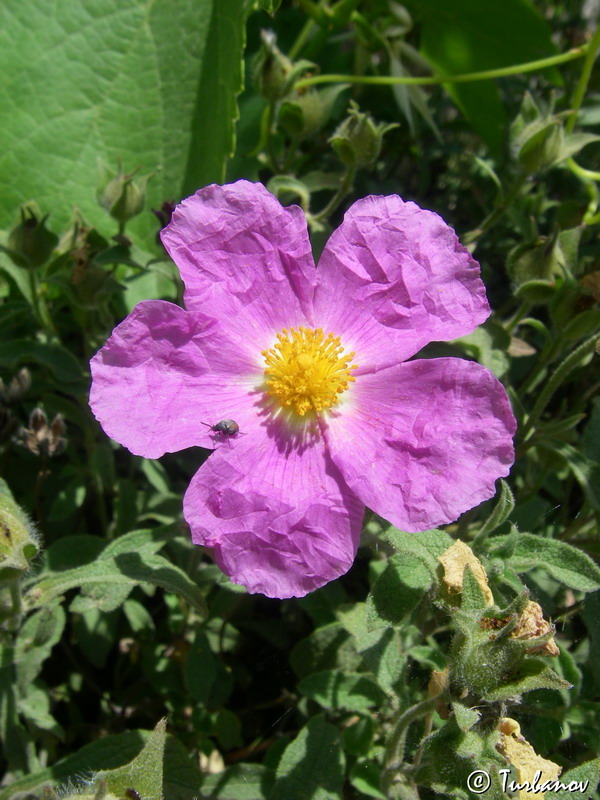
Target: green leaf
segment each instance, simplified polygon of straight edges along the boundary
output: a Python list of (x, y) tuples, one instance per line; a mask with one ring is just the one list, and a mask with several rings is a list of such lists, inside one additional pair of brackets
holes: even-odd
[(369, 715), (360, 715), (362, 716), (354, 717), (355, 721), (345, 727), (342, 734), (344, 750), (353, 755), (366, 755), (370, 748), (375, 732), (375, 724), (373, 718)]
[[(595, 759), (585, 762), (563, 773), (559, 778), (559, 782), (570, 789), (555, 791), (547, 791), (544, 793), (546, 800), (588, 800), (594, 794), (600, 780), (600, 757)], [(576, 787), (573, 782), (581, 785)]]
[(283, 754), (277, 767), (275, 784), (268, 796), (268, 800), (336, 800), (341, 797), (344, 778), (344, 758), (340, 745), (338, 729), (327, 723), (322, 716), (314, 716), (287, 747)]
[[(407, 5), (422, 23), (421, 50), (442, 74), (467, 73), (509, 66), (552, 55), (556, 50), (551, 40), (550, 31), (540, 12), (526, 0), (489, 0), (483, 3), (478, 0), (454, 0), (450, 3), (440, 0), (408, 0)], [(450, 84), (449, 91), (469, 122), (495, 152), (500, 152), (505, 142), (506, 116), (497, 87), (493, 81)], [(561, 80), (554, 72), (555, 79)]]
[(319, 628), (309, 636), (299, 642), (293, 649), (290, 657), (290, 661), (295, 673), (300, 677), (319, 671), (335, 668), (350, 670), (356, 669), (362, 659), (357, 652), (353, 639), (339, 623), (333, 623)]
[(368, 633), (357, 642), (357, 648), (364, 658), (365, 664), (375, 676), (380, 686), (387, 692), (393, 695), (397, 694), (404, 678), (407, 661), (407, 657), (403, 650), (402, 640), (398, 631), (390, 628), (380, 629)]
[(25, 694), (29, 684), (35, 680), (41, 670), (44, 661), (49, 657), (53, 647), (57, 644), (61, 637), (66, 621), (65, 613), (61, 605), (57, 603), (50, 603), (30, 616), (24, 623), (17, 636), (15, 646), (15, 659), (17, 666), (17, 685), (21, 693)]
[(259, 0), (262, 8), (272, 16), (274, 16), (276, 12), (279, 8), (281, 4), (282, 0)]
[(412, 554), (418, 557), (429, 569), (432, 575), (435, 575), (439, 565), (438, 558), (455, 542), (446, 532), (435, 529), (417, 533), (407, 533), (391, 527), (384, 533), (385, 538), (401, 553)]
[[(84, 218), (95, 226), (106, 226), (110, 219), (96, 203), (99, 157), (114, 168), (120, 158), (126, 172), (140, 166), (141, 174), (156, 173), (148, 188), (147, 208), (159, 208), (164, 200), (179, 198), (210, 182), (223, 182), (226, 157), (233, 151), (236, 96), (242, 87), (242, 59), (245, 25), (244, 0), (205, 0), (181, 5), (174, 14), (170, 0), (133, 0), (122, 5), (111, 0), (65, 1), (53, 6), (32, 0), (7, 0), (0, 5), (0, 73), (5, 76), (0, 94), (0, 174), (3, 190), (0, 206), (0, 228), (13, 225), (16, 206), (34, 196), (43, 211), (51, 211), (53, 228), (67, 225), (73, 205), (80, 209)], [(139, 215), (130, 227), (145, 238), (154, 233), (157, 225), (151, 214)]]
[(452, 705), (457, 725), (462, 731), (466, 731), (473, 727), (478, 722), (481, 717), (480, 712), (456, 701)]
[(365, 711), (374, 706), (379, 707), (385, 700), (385, 695), (372, 678), (367, 675), (356, 673), (343, 673), (338, 670), (330, 670), (312, 674), (301, 680), (298, 685), (298, 690), (325, 708), (332, 709), (345, 709), (353, 711)]
[(47, 368), (58, 383), (69, 391), (74, 392), (87, 389), (88, 382), (83, 378), (81, 365), (75, 356), (68, 350), (58, 345), (20, 339), (4, 343), (0, 352), (0, 367), (13, 370), (22, 364), (37, 363)]
[(591, 505), (596, 511), (600, 511), (600, 464), (588, 461), (576, 448), (564, 442), (554, 439), (552, 440), (540, 440), (539, 446), (551, 452), (559, 455), (580, 485)]
[(5, 257), (0, 262), (0, 272), (3, 272), (10, 277), (29, 304), (30, 307), (33, 307), (33, 296), (32, 289), (28, 274), (26, 270), (17, 266)]
[(590, 593), (600, 588), (600, 570), (590, 557), (576, 548), (566, 543), (526, 533), (513, 533), (506, 536), (496, 537), (489, 542), (491, 554), (505, 559), (516, 572), (526, 572), (540, 567), (546, 570), (557, 580), (574, 589)]
[(367, 616), (370, 629), (379, 627), (398, 624), (404, 618), (416, 607), (432, 584), (432, 575), (430, 570), (418, 556), (408, 553), (393, 555), (389, 560), (385, 570), (375, 583), (367, 601)]
[(507, 352), (510, 345), (510, 336), (501, 324), (494, 320), (490, 320), (477, 328), (472, 333), (455, 340), (467, 354), (477, 359), (477, 361), (494, 373), (498, 378), (502, 378), (510, 366), (510, 358)]
[(589, 652), (587, 661), (591, 678), (595, 687), (596, 692), (600, 692), (600, 674), (597, 668), (598, 663), (600, 663), (600, 592), (595, 592), (586, 595), (583, 608), (583, 618), (589, 634)]
[(141, 751), (129, 764), (110, 770), (103, 770), (97, 773), (96, 780), (104, 780), (108, 790), (119, 796), (126, 796), (127, 788), (132, 788), (145, 800), (163, 800), (163, 766), (166, 738), (166, 719), (162, 719), (156, 726), (152, 734)]
[(495, 702), (507, 699), (528, 691), (539, 689), (569, 689), (571, 685), (560, 677), (540, 659), (534, 658), (527, 658), (522, 664), (517, 673), (512, 675), (510, 679), (493, 689), (488, 689), (485, 695), (485, 699), (490, 702)]
[(147, 736), (146, 732), (138, 731), (128, 731), (122, 734), (106, 736), (87, 745), (77, 752), (72, 754), (51, 766), (13, 781), (11, 785), (0, 790), (0, 800), (10, 800), (16, 793), (31, 791), (42, 786), (46, 783), (63, 783), (80, 775), (103, 768), (114, 767), (121, 765), (132, 759), (142, 748), (144, 740)]
[(237, 764), (219, 773), (207, 775), (202, 784), (202, 797), (218, 798), (218, 800), (266, 800), (274, 782), (273, 771), (259, 764), (248, 764)]
[(471, 611), (483, 609), (488, 605), (487, 599), (482, 588), (474, 574), (469, 564), (466, 563), (463, 574), (463, 583), (461, 597), (461, 610), (466, 611)]
[(367, 796), (376, 798), (379, 800), (387, 800), (387, 797), (380, 791), (381, 767), (374, 761), (369, 760), (355, 763), (350, 773), (350, 782), (358, 791)]
[(62, 727), (50, 713), (50, 697), (47, 687), (43, 687), (35, 685), (30, 685), (25, 696), (21, 697), (18, 704), (19, 713), (37, 728), (51, 733), (58, 738), (64, 740), (64, 731)]
[[(84, 587), (89, 592), (91, 586), (108, 586), (109, 584), (133, 587), (141, 583), (148, 583), (162, 588), (177, 595), (188, 602), (203, 616), (207, 613), (203, 596), (198, 588), (183, 571), (159, 555), (140, 551), (136, 552), (118, 553), (112, 558), (104, 557), (84, 566), (44, 577), (30, 590), (29, 597), (33, 607), (42, 606), (73, 588)], [(108, 547), (118, 547), (119, 538)]]
[(582, 452), (585, 457), (600, 464), (600, 396), (593, 399), (592, 410), (585, 428), (582, 439)]
[(477, 534), (477, 539), (486, 536), (498, 528), (508, 519), (514, 508), (515, 502), (512, 492), (506, 481), (500, 479), (500, 492), (495, 506), (492, 512), (483, 524)]

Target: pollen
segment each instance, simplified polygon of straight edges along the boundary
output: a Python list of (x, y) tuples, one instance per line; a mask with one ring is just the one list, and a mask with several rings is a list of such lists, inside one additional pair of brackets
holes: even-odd
[(343, 393), (355, 379), (351, 373), (358, 365), (349, 365), (356, 353), (352, 352), (345, 355), (340, 338), (331, 333), (325, 336), (322, 329), (299, 328), (282, 329), (277, 335), (277, 341), (271, 349), (262, 352), (266, 365), (265, 372), (268, 394), (279, 401), (282, 407), (289, 408), (302, 417), (311, 411), (320, 412), (336, 405)]

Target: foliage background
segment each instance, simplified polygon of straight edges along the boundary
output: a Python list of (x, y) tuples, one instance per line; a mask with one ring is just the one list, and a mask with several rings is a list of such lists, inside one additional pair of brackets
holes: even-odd
[[(504, 762), (495, 749), (498, 717), (511, 713), (538, 753), (596, 785), (598, 775), (599, 607), (600, 416), (596, 347), (599, 326), (600, 266), (598, 243), (600, 83), (593, 53), (598, 46), (597, 1), (431, 0), (246, 1), (242, 0), (66, 0), (60, 3), (5, 0), (0, 7), (0, 242), (0, 553), (1, 605), (0, 730), (4, 776), (0, 798), (70, 796), (253, 799), (469, 796), (465, 776), (474, 768), (497, 770)], [(425, 356), (452, 354), (480, 360), (505, 382), (520, 424), (516, 466), (495, 500), (468, 513), (445, 531), (408, 536), (369, 514), (359, 558), (347, 576), (301, 600), (275, 602), (234, 587), (189, 539), (181, 514), (181, 494), (208, 452), (197, 448), (153, 462), (132, 456), (105, 437), (88, 410), (89, 358), (137, 301), (153, 297), (181, 300), (179, 276), (155, 238), (173, 203), (207, 183), (240, 178), (262, 181), (285, 202), (300, 202), (308, 216), (316, 253), (351, 201), (368, 193), (397, 193), (441, 214), (476, 253), (495, 315), (462, 341), (429, 347)], [(488, 571), (500, 619), (513, 618), (526, 590), (556, 624), (561, 655), (552, 661), (514, 651), (497, 672), (474, 669), (488, 641), (474, 635), (486, 613), (476, 587), (466, 579), (462, 604), (444, 599), (437, 558), (453, 538), (468, 541)], [(453, 710), (446, 720), (426, 697), (430, 671), (447, 667), (468, 677), (444, 698)], [(105, 190), (121, 167), (120, 187), (135, 214), (126, 221)], [(500, 77), (455, 83), (438, 77), (500, 69)], [(545, 67), (510, 68), (547, 58)], [(328, 73), (340, 79), (310, 85)], [(489, 796), (505, 796), (495, 781)], [(418, 82), (389, 84), (389, 76)]]

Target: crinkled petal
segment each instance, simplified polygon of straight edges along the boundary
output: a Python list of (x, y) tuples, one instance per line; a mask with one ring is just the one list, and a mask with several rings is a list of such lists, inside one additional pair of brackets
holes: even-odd
[(225, 186), (210, 185), (183, 201), (175, 210), (170, 223), (161, 234), (164, 245), (179, 268), (186, 287), (185, 306), (227, 321), (232, 331), (243, 337), (257, 354), (272, 345), (275, 333), (286, 327), (310, 324), (313, 293), (316, 275), (304, 214), (296, 205), (285, 208), (260, 184), (242, 180)]
[(460, 514), (494, 495), (496, 479), (507, 475), (514, 459), (512, 439), (516, 425), (505, 390), (498, 380), (482, 365), (456, 358), (411, 361), (373, 374), (360, 376), (354, 385), (352, 402), (328, 419), (327, 437), (332, 458), (350, 487), (366, 505), (401, 529), (412, 532), (423, 530), (455, 520)]
[(438, 215), (393, 196), (371, 196), (354, 203), (325, 246), (317, 271), (319, 283), (315, 293), (315, 317), (317, 325), (340, 336), (345, 347), (356, 352), (360, 371), (371, 371), (396, 364), (413, 355), (429, 342), (450, 340), (468, 334), (488, 317), (490, 312), (477, 263), (459, 242), (454, 232)]
[(203, 422), (212, 425), (226, 418), (236, 419), (242, 430), (257, 424), (255, 388), (262, 378), (234, 341), (225, 334), (220, 323), (202, 314), (188, 312), (171, 303), (160, 301), (145, 301), (137, 305), (128, 317), (116, 327), (105, 345), (91, 360), (92, 382), (89, 406), (108, 435), (137, 455), (153, 458), (194, 445), (214, 447), (215, 436)]
[(291, 448), (282, 430), (276, 424), (256, 434), (223, 443), (194, 476), (184, 498), (184, 515), (191, 529), (194, 543), (212, 548), (219, 566), (234, 582), (242, 584), (251, 592), (279, 598), (300, 597), (345, 573), (351, 567), (358, 545), (364, 507), (344, 483), (321, 442)]

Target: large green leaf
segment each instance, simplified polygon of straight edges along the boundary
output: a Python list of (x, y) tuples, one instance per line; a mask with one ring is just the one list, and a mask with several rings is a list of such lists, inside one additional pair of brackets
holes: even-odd
[[(555, 50), (550, 37), (550, 30), (539, 12), (529, 0), (452, 0), (410, 0), (407, 4), (422, 23), (421, 47), (428, 59), (443, 74), (469, 73), (508, 66), (542, 58), (553, 54)], [(497, 86), (491, 81), (451, 84), (450, 92), (472, 126), (494, 150), (499, 151), (505, 140), (506, 115)]]
[[(142, 172), (156, 172), (148, 191), (148, 207), (158, 207), (165, 199), (178, 199), (207, 183), (224, 179), (225, 160), (233, 149), (236, 96), (242, 85), (242, 57), (245, 23), (244, 0), (155, 0), (62, 0), (58, 3), (40, 3), (35, 0), (5, 0), (0, 6), (0, 73), (3, 77), (0, 93), (0, 177), (3, 189), (0, 205), (0, 228), (12, 225), (18, 205), (34, 197), (44, 211), (52, 211), (51, 226), (65, 225), (75, 204), (92, 223), (106, 225), (107, 215), (96, 203), (99, 157), (112, 166), (121, 158), (126, 172), (139, 166)], [(134, 220), (133, 230), (146, 237), (157, 225), (151, 214)]]

